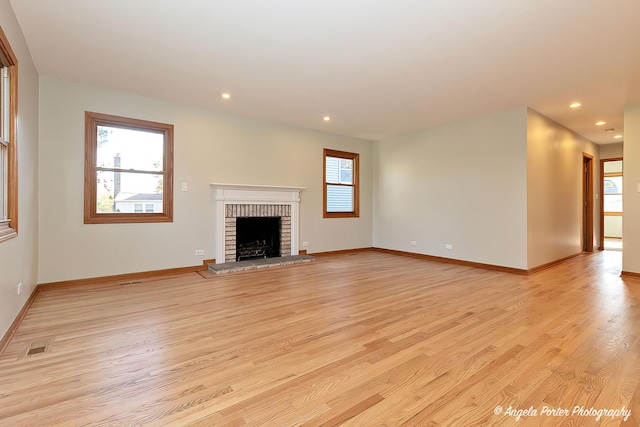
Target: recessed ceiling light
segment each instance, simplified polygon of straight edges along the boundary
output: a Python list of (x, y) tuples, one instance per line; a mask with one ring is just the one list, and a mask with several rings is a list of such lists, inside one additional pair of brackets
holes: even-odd
[(331, 120), (330, 116), (324, 116), (323, 119), (326, 123), (327, 122)]
[(607, 123), (604, 121), (599, 121), (594, 124), (597, 126), (601, 126)]
[(577, 108), (581, 106), (581, 103), (577, 102), (575, 102), (569, 105), (570, 108)]
[(616, 135), (612, 138), (618, 139), (623, 138), (623, 135)]
[(228, 93), (222, 93), (222, 98), (227, 100), (231, 98), (231, 95)]

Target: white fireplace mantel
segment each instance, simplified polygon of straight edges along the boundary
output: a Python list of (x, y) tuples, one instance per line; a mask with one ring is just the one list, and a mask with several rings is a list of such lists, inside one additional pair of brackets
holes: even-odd
[(300, 193), (306, 187), (275, 186), (234, 184), (212, 183), (211, 186), (215, 193), (215, 217), (216, 240), (215, 244), (216, 258), (216, 263), (225, 263), (225, 205), (238, 204), (245, 204), (249, 205), (258, 204), (291, 205), (291, 255), (298, 255), (299, 249), (299, 213)]

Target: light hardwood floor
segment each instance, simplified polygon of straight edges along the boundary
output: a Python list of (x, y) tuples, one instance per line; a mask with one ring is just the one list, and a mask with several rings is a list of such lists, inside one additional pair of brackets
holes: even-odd
[[(583, 256), (527, 277), (426, 261), (374, 252), (323, 257), (312, 263), (203, 278), (197, 273), (148, 280), (130, 285), (96, 285), (41, 291), (0, 360), (0, 426), (80, 425), (277, 426), (300, 425), (517, 426), (640, 425), (640, 279), (620, 279), (621, 252), (606, 252)], [(632, 409), (632, 416), (624, 423), (620, 417), (530, 416), (517, 421), (504, 410), (533, 408), (540, 412), (545, 405), (550, 408)], [(27, 356), (29, 346), (46, 345), (46, 352)], [(500, 415), (493, 414), (497, 406), (504, 408)]]

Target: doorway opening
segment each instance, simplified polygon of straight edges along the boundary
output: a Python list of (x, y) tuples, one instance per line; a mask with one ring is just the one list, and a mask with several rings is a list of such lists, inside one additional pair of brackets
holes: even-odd
[(600, 178), (602, 191), (602, 196), (600, 202), (601, 223), (600, 230), (600, 240), (601, 244), (600, 249), (621, 251), (623, 247), (622, 234), (623, 190), (623, 158), (601, 159)]

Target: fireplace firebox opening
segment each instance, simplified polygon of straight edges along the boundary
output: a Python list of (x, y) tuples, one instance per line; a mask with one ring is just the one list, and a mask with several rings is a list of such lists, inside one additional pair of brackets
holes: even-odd
[(281, 217), (236, 217), (236, 261), (261, 258), (269, 258), (281, 256), (280, 251), (281, 227)]

